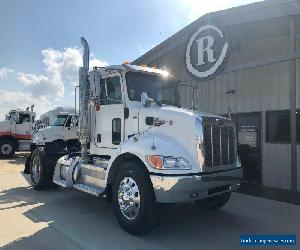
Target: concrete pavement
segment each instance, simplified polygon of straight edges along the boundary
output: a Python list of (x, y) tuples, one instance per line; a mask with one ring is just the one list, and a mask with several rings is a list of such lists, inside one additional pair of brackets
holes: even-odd
[(297, 234), (298, 242), (300, 235), (300, 206), (235, 193), (228, 205), (217, 211), (211, 211), (201, 210), (192, 204), (174, 205), (161, 205), (161, 225), (148, 235), (141, 237), (132, 236), (123, 231), (119, 226), (114, 216), (112, 206), (102, 198), (97, 198), (75, 190), (56, 189), (40, 192), (34, 190), (30, 187), (28, 175), (22, 175), (25, 159), (24, 154), (19, 154), (12, 159), (0, 160), (0, 246), (4, 249), (231, 249), (240, 249), (239, 240), (240, 234)]

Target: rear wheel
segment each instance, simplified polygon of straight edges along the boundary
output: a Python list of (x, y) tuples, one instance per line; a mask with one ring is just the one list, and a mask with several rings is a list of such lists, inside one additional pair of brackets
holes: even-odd
[(157, 204), (156, 206), (154, 191), (149, 176), (146, 175), (137, 162), (133, 161), (129, 161), (122, 164), (118, 173), (114, 181), (112, 193), (112, 197), (115, 214), (120, 225), (124, 230), (133, 235), (142, 235), (152, 230), (157, 225), (158, 219)]
[(1, 139), (0, 142), (0, 157), (3, 158), (7, 158), (13, 156), (15, 153), (16, 148), (15, 144), (12, 140), (8, 139)]
[(30, 172), (32, 184), (35, 190), (43, 190), (52, 185), (52, 181), (53, 173), (54, 166), (52, 166), (53, 161), (50, 159), (48, 159), (50, 156), (46, 159), (46, 155), (43, 148), (36, 148), (33, 152), (31, 156), (30, 163)]
[(222, 194), (214, 196), (201, 200), (194, 201), (196, 202), (195, 203), (198, 207), (211, 210), (218, 209), (226, 205), (229, 200), (231, 196), (231, 193), (226, 193)]

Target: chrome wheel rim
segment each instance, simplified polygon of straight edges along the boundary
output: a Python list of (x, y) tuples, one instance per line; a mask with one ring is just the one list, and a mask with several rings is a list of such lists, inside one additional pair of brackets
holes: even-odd
[(4, 155), (9, 155), (12, 151), (13, 148), (12, 147), (10, 144), (4, 144), (2, 145), (1, 146), (1, 153)]
[(138, 214), (140, 207), (140, 192), (137, 183), (130, 177), (124, 177), (121, 181), (119, 186), (118, 193), (118, 203), (121, 211), (124, 216), (129, 220), (134, 220), (138, 215)]
[(32, 175), (33, 181), (37, 183), (39, 181), (40, 177), (40, 159), (39, 157), (35, 157), (33, 160), (32, 167)]

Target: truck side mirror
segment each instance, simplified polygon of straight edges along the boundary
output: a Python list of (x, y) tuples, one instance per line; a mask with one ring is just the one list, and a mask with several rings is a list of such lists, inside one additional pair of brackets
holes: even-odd
[(152, 105), (151, 104), (155, 103), (155, 102), (152, 98), (148, 97), (147, 93), (145, 92), (144, 91), (141, 95), (141, 101), (144, 107), (148, 108)]

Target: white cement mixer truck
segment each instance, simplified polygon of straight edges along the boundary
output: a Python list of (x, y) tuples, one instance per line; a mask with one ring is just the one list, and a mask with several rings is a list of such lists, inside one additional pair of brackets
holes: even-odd
[(181, 82), (162, 70), (128, 64), (96, 68), (89, 72), (89, 47), (87, 41), (82, 37), (82, 43), (84, 47), (83, 66), (80, 70), (79, 91), (79, 135), (81, 146), (81, 152), (74, 152), (53, 161), (43, 147), (36, 147), (31, 157), (30, 166), (32, 184), (35, 190), (45, 190), (52, 182), (64, 188), (73, 188), (98, 197), (105, 196), (107, 200), (113, 203), (114, 212), (121, 227), (131, 234), (138, 235), (148, 232), (157, 225), (159, 211), (156, 203), (175, 203), (192, 201), (201, 208), (214, 209), (222, 207), (229, 201), (231, 192), (237, 190), (242, 176), (242, 169), (238, 158), (234, 123), (226, 118), (180, 107), (178, 86)]

